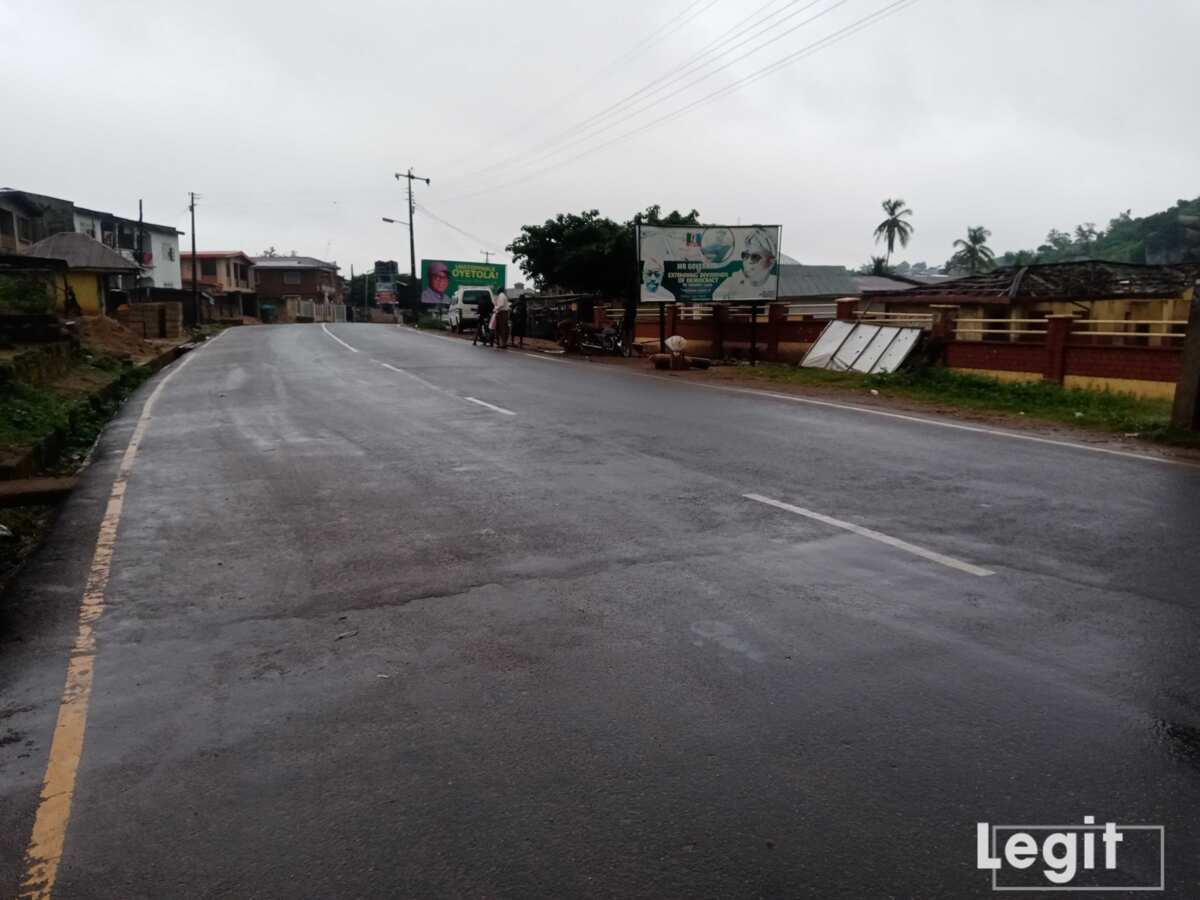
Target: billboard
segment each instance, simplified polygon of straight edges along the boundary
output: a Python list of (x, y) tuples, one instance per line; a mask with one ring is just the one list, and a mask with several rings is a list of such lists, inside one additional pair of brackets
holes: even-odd
[(421, 300), (422, 304), (450, 304), (458, 288), (466, 286), (478, 286), (489, 287), (494, 291), (499, 291), (505, 286), (506, 266), (502, 264), (446, 260), (429, 260), (423, 259), (421, 265), (422, 289)]
[(375, 304), (380, 306), (393, 305), (397, 302), (397, 280), (399, 269), (398, 263), (394, 261), (381, 261), (377, 260), (374, 265), (375, 287), (374, 298)]
[(749, 226), (639, 226), (637, 235), (641, 303), (665, 302), (703, 303), (708, 302), (767, 302), (776, 300), (778, 293), (780, 226), (753, 225)]

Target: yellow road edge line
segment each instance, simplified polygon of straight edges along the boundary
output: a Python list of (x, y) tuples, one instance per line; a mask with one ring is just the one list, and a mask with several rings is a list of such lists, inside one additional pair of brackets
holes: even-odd
[(19, 897), (23, 900), (50, 900), (64, 847), (86, 727), (96, 653), (93, 627), (105, 610), (105, 597), (126, 488), (136, 456), (150, 422), (156, 401), (167, 384), (192, 359), (190, 354), (156, 386), (144, 406), (122, 457), (101, 524), (79, 611), (78, 630), (69, 658), (64, 689), (49, 753), (42, 791), (26, 855), (26, 869)]

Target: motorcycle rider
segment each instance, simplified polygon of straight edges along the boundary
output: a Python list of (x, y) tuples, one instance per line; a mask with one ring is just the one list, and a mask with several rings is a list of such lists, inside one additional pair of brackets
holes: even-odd
[(490, 346), (494, 339), (494, 334), (489, 326), (494, 308), (493, 302), (489, 294), (477, 303), (477, 325), (472, 343), (476, 346), (479, 341), (485, 346)]

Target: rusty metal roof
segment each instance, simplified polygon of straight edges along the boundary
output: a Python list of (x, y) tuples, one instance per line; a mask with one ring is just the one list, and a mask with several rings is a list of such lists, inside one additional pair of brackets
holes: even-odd
[(903, 291), (866, 291), (863, 297), (897, 303), (976, 302), (1003, 304), (1021, 301), (1178, 298), (1193, 284), (1200, 272), (1200, 266), (1143, 265), (1090, 260), (1084, 261), (1038, 264), (996, 270), (955, 279), (944, 283), (916, 286)]

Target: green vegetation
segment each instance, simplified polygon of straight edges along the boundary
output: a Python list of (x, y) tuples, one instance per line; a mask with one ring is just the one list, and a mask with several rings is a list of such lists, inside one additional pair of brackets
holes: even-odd
[(419, 328), (431, 330), (448, 331), (449, 326), (445, 319), (438, 316), (423, 314), (418, 317), (417, 326)]
[(6, 385), (0, 396), (0, 448), (29, 446), (55, 430), (66, 428), (69, 423), (70, 403), (66, 398), (47, 388), (16, 383)]
[(506, 248), (523, 271), (541, 289), (552, 287), (572, 292), (601, 294), (611, 297), (627, 296), (630, 292), (636, 267), (635, 225), (701, 226), (698, 212), (694, 209), (685, 214), (675, 210), (664, 216), (659, 205), (652, 205), (623, 224), (602, 216), (595, 209), (576, 214), (560, 214), (541, 225), (523, 225), (520, 235)]
[(1131, 210), (1125, 210), (1109, 221), (1108, 227), (1098, 229), (1094, 223), (1081, 223), (1071, 233), (1051, 228), (1044, 242), (1034, 250), (1009, 251), (996, 259), (998, 265), (1005, 266), (1089, 259), (1135, 263), (1200, 262), (1200, 197), (1190, 200), (1180, 199), (1173, 208), (1139, 218), (1132, 217)]
[(40, 314), (49, 312), (52, 307), (53, 294), (46, 282), (38, 278), (29, 276), (0, 275), (0, 312), (23, 314)]
[[(912, 215), (912, 211), (903, 199), (897, 198), (893, 199), (889, 198), (882, 201), (881, 205), (886, 217), (876, 228), (874, 232), (876, 243), (883, 241), (887, 249), (884, 265), (885, 270), (889, 264), (897, 239), (902, 248), (907, 246), (914, 231), (912, 224), (904, 220)], [(878, 271), (874, 274), (884, 274)]]
[(1010, 383), (935, 367), (916, 367), (888, 375), (866, 375), (810, 369), (778, 364), (763, 364), (756, 367), (738, 367), (737, 374), (778, 384), (828, 386), (858, 391), (877, 391), (881, 395), (982, 412), (1021, 417), (1029, 420), (1070, 424), (1175, 444), (1200, 446), (1200, 436), (1172, 430), (1169, 426), (1170, 404), (1167, 400), (1140, 398), (1120, 393), (1064, 388), (1051, 382)]
[[(29, 448), (55, 431), (64, 431), (67, 438), (64, 458), (68, 461), (87, 452), (105, 425), (131, 392), (150, 376), (147, 369), (105, 357), (96, 357), (72, 370), (60, 384), (33, 386), (17, 382), (6, 384), (0, 395), (0, 450)], [(87, 396), (80, 400), (79, 390), (68, 386), (72, 380), (102, 384), (117, 382), (118, 386), (110, 397), (103, 399)]]
[(981, 225), (967, 228), (967, 238), (954, 240), (955, 253), (947, 265), (948, 270), (968, 272), (972, 274), (988, 271), (994, 267), (994, 253), (986, 243), (992, 232)]

